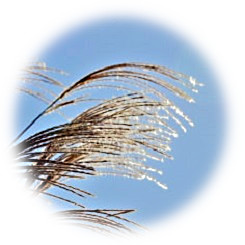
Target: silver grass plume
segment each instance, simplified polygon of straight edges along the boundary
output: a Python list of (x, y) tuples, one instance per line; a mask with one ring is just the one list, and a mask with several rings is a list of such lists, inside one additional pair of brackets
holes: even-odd
[[(190, 103), (195, 101), (186, 91), (198, 93), (198, 87), (203, 85), (192, 77), (172, 70), (159, 65), (140, 63), (124, 63), (108, 66), (89, 74), (78, 81), (67, 87), (47, 74), (52, 72), (64, 74), (64, 72), (53, 68), (47, 67), (45, 63), (36, 63), (26, 68), (22, 80), (24, 84), (20, 90), (46, 103), (47, 107), (33, 119), (30, 123), (16, 138), (12, 143), (16, 151), (16, 160), (19, 164), (20, 169), (26, 174), (29, 187), (34, 193), (46, 195), (70, 204), (75, 207), (59, 212), (61, 218), (86, 228), (107, 232), (114, 230), (127, 231), (131, 230), (125, 222), (137, 224), (121, 216), (135, 210), (99, 209), (92, 210), (87, 208), (79, 202), (73, 200), (73, 196), (84, 197), (93, 195), (75, 186), (73, 182), (68, 185), (67, 180), (81, 180), (89, 176), (111, 175), (120, 176), (141, 180), (145, 179), (154, 182), (163, 189), (167, 189), (167, 185), (157, 180), (151, 173), (163, 174), (161, 170), (148, 165), (147, 158), (162, 162), (173, 157), (169, 154), (172, 139), (178, 137), (178, 128), (186, 132), (186, 125), (193, 126), (192, 120), (170, 99), (173, 95)], [(63, 124), (53, 126), (23, 139), (23, 135), (40, 117), (57, 112), (67, 119), (66, 108), (73, 106), (80, 112)], [(61, 189), (70, 194), (68, 199), (60, 195), (50, 192), (51, 187)], [(58, 87), (62, 90), (58, 95), (52, 90), (52, 86)], [(89, 104), (88, 108), (84, 108), (83, 104)], [(112, 96), (108, 97), (108, 90)]]

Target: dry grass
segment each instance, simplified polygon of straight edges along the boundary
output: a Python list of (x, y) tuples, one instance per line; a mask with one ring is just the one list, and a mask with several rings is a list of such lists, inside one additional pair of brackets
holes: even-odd
[[(169, 153), (172, 139), (178, 137), (178, 128), (186, 132), (187, 125), (193, 126), (191, 119), (169, 98), (173, 95), (191, 103), (195, 100), (185, 91), (197, 92), (197, 88), (202, 85), (193, 78), (158, 65), (139, 63), (126, 63), (111, 65), (91, 73), (67, 87), (52, 77), (49, 73), (54, 72), (64, 74), (61, 71), (47, 67), (42, 63), (37, 63), (26, 68), (23, 80), (26, 84), (31, 84), (31, 88), (26, 86), (19, 88), (24, 92), (46, 103), (47, 107), (33, 119), (30, 123), (16, 138), (13, 142), (14, 147), (17, 151), (16, 160), (23, 172), (27, 175), (29, 187), (37, 194), (43, 194), (75, 206), (75, 209), (60, 211), (61, 218), (88, 228), (103, 231), (119, 230), (130, 231), (129, 226), (124, 222), (136, 224), (122, 217), (134, 210), (105, 210), (101, 209), (91, 210), (73, 199), (74, 196), (81, 197), (93, 195), (75, 186), (73, 182), (68, 185), (67, 180), (76, 179), (81, 180), (89, 176), (109, 175), (122, 176), (139, 180), (145, 179), (154, 182), (162, 188), (167, 189), (166, 185), (157, 180), (151, 173), (162, 174), (161, 170), (148, 165), (148, 158), (162, 162), (166, 159), (173, 159)], [(40, 118), (48, 114), (59, 113), (66, 118), (66, 108), (72, 106), (82, 110), (69, 121), (46, 129), (24, 139), (20, 140), (32, 125)], [(70, 194), (68, 198), (50, 192), (51, 187), (61, 189)], [(62, 90), (58, 95), (52, 90), (52, 86), (58, 87)], [(85, 109), (81, 104), (92, 103)], [(113, 95), (108, 98), (108, 91)]]

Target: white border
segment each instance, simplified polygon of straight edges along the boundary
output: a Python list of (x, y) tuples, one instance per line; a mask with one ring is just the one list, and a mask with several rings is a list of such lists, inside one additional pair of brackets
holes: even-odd
[(1, 44), (0, 48), (1, 74), (0, 119), (1, 127), (1, 182), (0, 207), (2, 228), (0, 239), (2, 244), (62, 244), (78, 242), (100, 242), (100, 244), (109, 243), (108, 241), (90, 234), (79, 236), (68, 229), (54, 225), (42, 207), (37, 203), (27, 198), (25, 192), (18, 187), (18, 183), (7, 160), (6, 149), (11, 137), (11, 124), (13, 120), (13, 89), (18, 71), (27, 61), (61, 33), (77, 24), (104, 17), (115, 16), (132, 16), (137, 17), (168, 26), (180, 32), (195, 44), (202, 52), (216, 71), (220, 81), (220, 86), (223, 90), (228, 124), (225, 146), (220, 160), (221, 164), (201, 195), (186, 208), (177, 214), (164, 225), (158, 224), (150, 234), (116, 242), (132, 242), (144, 244), (200, 244), (244, 244), (245, 238), (243, 231), (245, 226), (244, 169), (244, 124), (244, 77), (243, 77), (245, 50), (244, 25), (245, 19), (243, 11), (242, 1), (192, 1), (188, 0), (182, 1), (173, 0), (169, 1), (135, 1), (129, 0), (119, 1), (96, 0), (82, 1), (63, 1), (53, 0), (31, 1), (24, 0), (20, 1), (4, 1), (0, 7), (0, 18)]

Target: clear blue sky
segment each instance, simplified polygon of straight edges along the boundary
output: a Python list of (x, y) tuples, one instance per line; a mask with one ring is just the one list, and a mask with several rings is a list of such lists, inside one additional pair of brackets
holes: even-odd
[[(164, 219), (167, 215), (188, 203), (198, 192), (208, 179), (209, 175), (214, 168), (217, 162), (218, 151), (222, 145), (224, 126), (224, 120), (222, 99), (215, 77), (210, 68), (194, 47), (182, 38), (168, 30), (161, 27), (133, 20), (117, 19), (111, 19), (77, 27), (71, 31), (67, 32), (56, 40), (40, 54), (39, 60), (46, 62), (48, 66), (55, 67), (67, 71), (70, 75), (66, 77), (58, 76), (58, 78), (68, 84), (72, 83), (91, 71), (114, 63), (127, 62), (133, 61), (160, 64), (195, 77), (201, 82), (205, 83), (205, 87), (201, 88), (199, 94), (193, 94), (197, 104), (191, 104), (179, 101), (178, 105), (192, 118), (195, 124), (195, 128), (188, 128), (187, 135), (181, 132), (179, 137), (172, 144), (172, 154), (175, 160), (157, 164), (165, 172), (159, 179), (168, 185), (169, 190), (163, 190), (153, 183), (146, 181), (139, 181), (115, 177), (93, 177), (81, 182), (81, 187), (95, 194), (96, 198), (88, 198), (82, 202), (91, 208), (136, 208), (138, 211), (129, 217), (143, 224), (160, 217)], [(23, 115), (18, 117), (17, 133), (45, 106), (26, 95), (21, 97), (21, 102), (18, 109)], [(37, 123), (28, 134), (49, 126), (49, 121), (45, 118)], [(59, 123), (58, 119), (52, 122)]]

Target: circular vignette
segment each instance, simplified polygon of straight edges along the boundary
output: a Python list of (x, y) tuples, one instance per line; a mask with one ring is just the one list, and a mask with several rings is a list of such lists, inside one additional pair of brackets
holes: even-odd
[[(67, 86), (88, 74), (103, 67), (115, 64), (129, 62), (139, 62), (162, 65), (174, 70), (194, 77), (206, 86), (199, 88), (199, 93), (192, 95), (197, 103), (191, 104), (178, 101), (178, 106), (193, 120), (195, 127), (187, 127), (187, 133), (179, 132), (179, 137), (171, 143), (173, 160), (167, 160), (163, 163), (158, 163), (150, 160), (148, 164), (163, 170), (163, 175), (156, 177), (160, 181), (168, 186), (168, 190), (161, 189), (155, 183), (143, 180), (139, 181), (111, 176), (93, 178), (89, 177), (78, 186), (96, 195), (98, 198), (87, 198), (81, 201), (84, 205), (94, 209), (98, 208), (109, 209), (137, 209), (137, 211), (129, 215), (130, 219), (140, 224), (146, 225), (155, 220), (163, 219), (189, 202), (191, 198), (196, 196), (216, 166), (218, 153), (222, 145), (225, 122), (223, 100), (215, 77), (209, 66), (196, 49), (181, 37), (168, 29), (141, 21), (126, 19), (107, 19), (99, 22), (95, 22), (85, 26), (80, 26), (68, 32), (64, 36), (60, 37), (40, 54), (37, 60), (45, 63), (49, 67), (53, 67), (68, 73), (70, 75), (56, 74), (56, 78)], [(18, 121), (16, 129), (16, 134), (20, 132), (38, 113), (44, 109), (45, 105), (41, 102), (22, 94), (19, 98), (18, 111)], [(63, 122), (61, 117), (55, 115), (47, 121), (46, 117), (42, 118), (26, 133), (26, 137), (46, 128)], [(65, 209), (67, 205), (54, 202), (54, 209)], [(96, 96), (100, 96), (100, 90), (94, 92)], [(78, 113), (81, 109), (75, 108), (73, 112)], [(109, 97), (114, 95), (108, 92)], [(172, 101), (179, 100), (173, 97)], [(61, 192), (56, 190), (56, 194)]]

